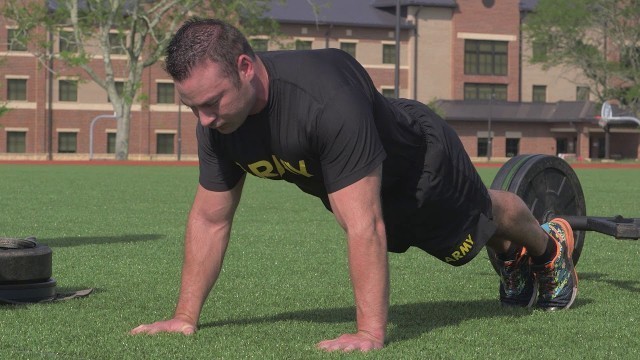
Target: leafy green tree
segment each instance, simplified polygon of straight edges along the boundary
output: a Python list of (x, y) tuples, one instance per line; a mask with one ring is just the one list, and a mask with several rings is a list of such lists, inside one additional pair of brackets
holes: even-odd
[[(5, 103), (0, 103), (0, 117), (4, 114), (9, 110)], [(0, 66), (2, 65), (2, 61), (0, 58)], [(3, 127), (1, 123), (0, 124), (0, 128), (2, 128)]]
[[(534, 11), (526, 17), (523, 29), (526, 38), (534, 48), (533, 62), (542, 64), (547, 67), (563, 65), (580, 69), (592, 83), (591, 89), (601, 102), (610, 99), (617, 99), (637, 112), (640, 102), (640, 0), (540, 0)], [(535, 48), (545, 50), (535, 54)]]
[[(145, 95), (139, 93), (143, 70), (159, 61), (171, 36), (181, 23), (194, 14), (222, 18), (237, 25), (247, 34), (275, 34), (275, 22), (261, 18), (269, 1), (263, 0), (54, 0), (42, 1), (6, 0), (2, 10), (5, 18), (13, 20), (17, 26), (14, 41), (23, 42), (45, 67), (53, 57), (62, 61), (67, 68), (79, 68), (94, 82), (106, 90), (118, 120), (116, 139), (116, 159), (123, 160), (128, 159), (131, 111), (134, 101), (144, 99)], [(65, 45), (57, 55), (51, 52), (53, 37), (48, 34), (53, 34)], [(126, 57), (126, 63), (124, 67), (114, 58), (115, 54)], [(114, 78), (126, 78), (124, 84), (117, 84)], [(96, 68), (95, 62), (98, 58), (103, 63)]]

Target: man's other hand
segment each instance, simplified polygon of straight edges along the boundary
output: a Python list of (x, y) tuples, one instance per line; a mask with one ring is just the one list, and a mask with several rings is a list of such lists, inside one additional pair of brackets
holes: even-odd
[(190, 335), (196, 333), (196, 325), (189, 321), (177, 318), (172, 319), (163, 321), (159, 321), (151, 324), (144, 324), (137, 327), (130, 331), (130, 335), (143, 334), (147, 334), (151, 335), (159, 333), (181, 333), (185, 335)]
[(345, 334), (335, 339), (323, 341), (317, 344), (318, 348), (325, 351), (341, 351), (345, 352), (356, 351), (360, 351), (365, 352), (371, 350), (383, 348), (385, 342), (381, 339), (378, 339), (366, 332), (362, 331), (354, 334)]

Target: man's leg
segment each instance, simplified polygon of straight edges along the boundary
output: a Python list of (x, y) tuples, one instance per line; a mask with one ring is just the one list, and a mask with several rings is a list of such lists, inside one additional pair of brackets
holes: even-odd
[(500, 288), (500, 299), (503, 304), (529, 307), (533, 304), (539, 290), (538, 306), (547, 309), (569, 308), (574, 301), (577, 291), (577, 278), (571, 257), (573, 250), (573, 236), (570, 226), (562, 220), (555, 219), (541, 227), (524, 202), (515, 194), (503, 191), (489, 190), (492, 202), (493, 216), (497, 231), (487, 244), (496, 254), (499, 265), (501, 281)]

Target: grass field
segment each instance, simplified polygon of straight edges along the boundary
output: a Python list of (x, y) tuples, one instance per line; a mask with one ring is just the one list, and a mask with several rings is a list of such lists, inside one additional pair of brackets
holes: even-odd
[[(190, 338), (178, 335), (130, 336), (127, 332), (136, 325), (171, 316), (176, 300), (182, 254), (181, 249), (184, 224), (197, 182), (197, 167), (148, 166), (12, 165), (0, 165), (0, 236), (22, 237), (33, 235), (53, 249), (53, 273), (60, 292), (92, 287), (96, 291), (86, 298), (57, 303), (22, 306), (0, 306), (0, 359), (245, 359), (383, 358), (394, 359), (537, 359), (640, 359), (640, 243), (588, 233), (578, 268), (581, 280), (579, 297), (570, 311), (553, 312), (502, 309), (497, 300), (497, 278), (484, 253), (463, 268), (452, 268), (415, 249), (403, 254), (391, 254), (391, 301), (387, 348), (371, 354), (323, 354), (314, 348), (315, 342), (354, 330), (354, 309), (347, 269), (344, 237), (332, 217), (318, 201), (283, 182), (249, 179), (237, 215), (223, 273), (202, 313), (199, 332)], [(640, 217), (640, 169), (577, 169), (591, 215)], [(482, 177), (489, 183), (498, 169), (480, 168)]]

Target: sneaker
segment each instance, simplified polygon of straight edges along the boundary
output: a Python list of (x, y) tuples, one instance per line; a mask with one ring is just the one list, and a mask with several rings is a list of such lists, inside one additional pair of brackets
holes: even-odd
[(502, 305), (508, 306), (531, 307), (535, 301), (537, 294), (537, 287), (531, 272), (530, 261), (530, 257), (526, 254), (526, 248), (522, 247), (516, 252), (515, 259), (511, 260), (503, 261), (498, 258), (497, 263), (499, 269), (500, 281), (500, 300)]
[(574, 239), (572, 230), (569, 224), (564, 219), (556, 218), (547, 223), (543, 224), (542, 227), (558, 245), (556, 255), (553, 260), (543, 265), (532, 265), (532, 269), (539, 288), (539, 293), (537, 305), (546, 310), (550, 310), (567, 309), (572, 305), (576, 297), (578, 280), (572, 259), (572, 253), (574, 249)]

